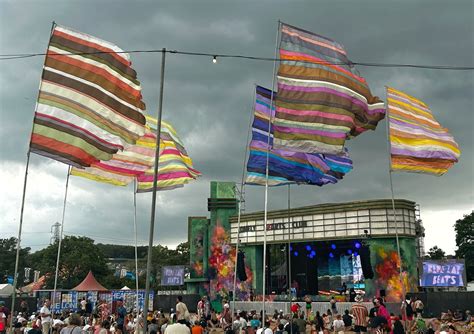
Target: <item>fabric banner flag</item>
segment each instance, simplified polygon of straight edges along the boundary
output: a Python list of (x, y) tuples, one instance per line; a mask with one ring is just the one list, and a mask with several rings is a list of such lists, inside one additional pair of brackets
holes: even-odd
[(391, 88), (387, 88), (387, 106), (389, 118), (391, 153), (391, 169), (394, 171), (400, 171), (426, 173), (440, 176), (444, 174), (458, 161), (461, 152), (453, 137), (449, 133), (447, 129), (442, 127), (433, 116), (429, 107), (423, 102), (400, 91)]
[[(268, 186), (277, 186), (287, 184), (311, 184), (321, 186), (330, 183), (335, 183), (339, 180), (352, 169), (352, 161), (348, 156), (347, 152), (340, 156), (326, 154), (313, 154), (275, 149), (271, 149), (269, 153), (269, 165)], [(247, 165), (247, 174), (246, 183), (254, 185), (265, 185), (268, 142), (268, 130), (269, 122), (274, 116), (275, 110), (270, 108), (271, 98), (271, 91), (265, 88), (257, 86), (254, 118), (252, 126), (252, 139), (249, 146), (250, 153)], [(270, 149), (273, 141), (273, 125), (270, 129)], [(273, 94), (275, 99), (276, 93)]]
[(384, 118), (385, 111), (383, 102), (377, 97), (373, 96), (364, 78), (360, 77), (348, 57), (343, 46), (332, 40), (304, 30), (285, 24), (281, 24), (280, 57), (281, 61), (278, 72), (278, 95), (276, 99), (276, 113), (274, 125), (274, 148), (311, 153), (343, 154), (345, 140), (358, 135), (367, 130), (374, 130), (380, 120)]
[[(182, 187), (190, 181), (195, 179), (202, 174), (194, 168), (192, 160), (185, 149), (174, 128), (169, 123), (162, 121), (161, 126), (160, 158), (158, 168), (157, 190), (167, 190)], [(137, 193), (148, 192), (153, 191), (154, 165), (143, 174), (137, 177)], [(157, 124), (157, 120), (147, 116), (147, 122), (156, 134)]]
[(44, 65), (30, 145), (30, 151), (77, 167), (88, 167), (93, 163), (110, 160), (117, 151), (123, 149), (126, 144), (133, 144), (145, 134), (145, 105), (142, 100), (140, 83), (137, 79), (137, 75), (130, 62), (129, 55), (113, 44), (95, 37), (60, 26), (55, 26), (51, 36)]
[(136, 178), (154, 165), (154, 159), (156, 143), (156, 136), (149, 127), (144, 136), (139, 138), (134, 145), (126, 144), (125, 149), (114, 154), (111, 160), (95, 163), (88, 167), (82, 169), (73, 167), (71, 170), (71, 175), (83, 177), (95, 181), (120, 186), (125, 186), (132, 182), (134, 178)]

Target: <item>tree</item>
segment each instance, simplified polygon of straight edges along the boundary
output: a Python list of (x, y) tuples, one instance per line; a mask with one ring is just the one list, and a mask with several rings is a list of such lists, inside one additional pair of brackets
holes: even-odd
[[(58, 281), (57, 288), (71, 289), (82, 281), (90, 270), (91, 270), (99, 282), (104, 278), (111, 275), (111, 271), (107, 268), (105, 257), (99, 248), (95, 245), (92, 239), (85, 237), (66, 236), (63, 240), (61, 246), (61, 254), (59, 264)], [(56, 243), (32, 254), (31, 259), (32, 266), (36, 269), (48, 274), (45, 288), (53, 288), (58, 247), (58, 241)]]
[(436, 246), (433, 247), (428, 250), (428, 255), (429, 259), (436, 260), (441, 260), (445, 258), (446, 256), (444, 251)]
[(464, 215), (462, 219), (458, 219), (454, 225), (456, 233), (456, 243), (457, 247), (456, 254), (457, 257), (465, 259), (466, 270), (467, 280), (470, 281), (474, 279), (474, 212), (469, 213), (471, 214)]
[[(6, 239), (0, 239), (0, 275), (1, 283), (6, 283), (6, 279), (8, 276), (13, 277), (14, 275), (16, 256), (17, 243), (17, 239), (13, 237)], [(23, 268), (28, 266), (27, 262), (27, 258), (30, 252), (30, 248), (20, 248), (19, 261), (19, 266), (18, 268), (19, 272), (23, 270)], [(22, 286), (19, 283), (18, 286)], [(17, 282), (20, 283), (20, 280)]]

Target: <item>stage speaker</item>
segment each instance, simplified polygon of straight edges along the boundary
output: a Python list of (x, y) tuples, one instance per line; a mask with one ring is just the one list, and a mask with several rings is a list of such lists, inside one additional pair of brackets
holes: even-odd
[(365, 279), (373, 279), (374, 277), (374, 273), (371, 264), (370, 255), (370, 251), (369, 247), (365, 246), (362, 246), (360, 250), (360, 256), (362, 271)]
[(244, 262), (245, 256), (243, 252), (239, 250), (237, 257), (237, 276), (240, 281), (243, 282), (247, 280), (247, 277), (245, 269), (245, 260)]

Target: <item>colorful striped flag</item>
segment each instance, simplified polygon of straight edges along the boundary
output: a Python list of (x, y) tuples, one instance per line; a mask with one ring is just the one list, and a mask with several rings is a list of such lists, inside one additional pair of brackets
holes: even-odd
[[(194, 168), (192, 161), (185, 149), (174, 128), (168, 122), (161, 121), (161, 133), (160, 156), (158, 170), (157, 190), (167, 190), (182, 187), (190, 181), (195, 179), (202, 174)], [(152, 167), (137, 177), (137, 193), (153, 191), (154, 168)], [(157, 120), (147, 116), (147, 123), (155, 132), (157, 128)]]
[(394, 171), (400, 171), (426, 173), (440, 176), (446, 173), (451, 166), (458, 161), (460, 154), (459, 148), (453, 137), (449, 133), (447, 129), (442, 127), (433, 116), (429, 107), (423, 102), (402, 92), (391, 88), (387, 88), (387, 106), (389, 118), (391, 153), (391, 169)]
[(372, 95), (366, 81), (357, 72), (348, 58), (342, 45), (332, 40), (286, 24), (281, 24), (280, 64), (278, 74), (278, 95), (276, 99), (276, 114), (274, 124), (274, 147), (298, 152), (317, 153), (342, 154), (345, 140), (352, 136), (356, 136), (369, 129), (374, 130), (380, 120), (384, 118), (385, 111), (383, 103), (379, 98)]
[(126, 143), (133, 145), (145, 132), (145, 118), (142, 112), (145, 108), (141, 94), (141, 87), (128, 55), (115, 45), (92, 36), (60, 26), (55, 26), (52, 33), (44, 65), (29, 151), (78, 167), (87, 167), (94, 163), (110, 160), (117, 151), (123, 149)]
[[(339, 180), (352, 169), (352, 162), (346, 151), (342, 156), (319, 154), (313, 154), (275, 149), (271, 149), (269, 153), (269, 165), (268, 186), (277, 186), (287, 184), (309, 184), (321, 186), (330, 183), (335, 183)], [(250, 151), (247, 167), (247, 176), (246, 183), (254, 185), (265, 185), (268, 139), (268, 127), (270, 118), (274, 118), (275, 108), (270, 109), (271, 99), (271, 91), (258, 85), (256, 88), (256, 96), (254, 120), (252, 126), (252, 140), (249, 147)], [(270, 130), (270, 148), (273, 140), (273, 126)], [(275, 99), (276, 93), (273, 94)]]
[(145, 135), (137, 140), (136, 145), (131, 145), (127, 144), (125, 149), (113, 155), (112, 159), (92, 164), (91, 167), (82, 168), (82, 169), (73, 167), (71, 170), (71, 175), (83, 177), (95, 181), (120, 186), (125, 186), (132, 182), (132, 180), (142, 174), (147, 170), (153, 167), (154, 161), (156, 142), (156, 135), (148, 127)]

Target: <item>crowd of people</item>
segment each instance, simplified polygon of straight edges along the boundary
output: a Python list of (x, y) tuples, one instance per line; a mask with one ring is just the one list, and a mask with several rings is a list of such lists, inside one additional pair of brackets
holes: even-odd
[(5, 334), (9, 320), (13, 321), (13, 334), (224, 334), (309, 334), (380, 333), (454, 334), (459, 333), (474, 333), (474, 325), (470, 311), (461, 312), (448, 310), (439, 317), (423, 317), (424, 306), (421, 300), (407, 297), (402, 303), (399, 316), (389, 312), (381, 298), (374, 298), (372, 307), (367, 308), (361, 295), (356, 295), (350, 309), (339, 310), (337, 301), (331, 297), (326, 313), (313, 312), (311, 299), (306, 297), (303, 303), (293, 302), (288, 313), (281, 310), (275, 310), (262, 317), (262, 312), (236, 310), (233, 315), (229, 303), (224, 299), (220, 313), (213, 309), (207, 297), (202, 297), (197, 304), (197, 313), (190, 313), (187, 306), (183, 301), (182, 296), (178, 296), (175, 307), (167, 311), (159, 310), (146, 314), (126, 310), (122, 300), (118, 300), (112, 312), (107, 303), (100, 301), (92, 311), (88, 309), (84, 300), (80, 304), (78, 313), (70, 313), (52, 314), (50, 300), (45, 300), (43, 306), (35, 313), (29, 314), (24, 310), (12, 316), (4, 303), (0, 301), (0, 334)]

